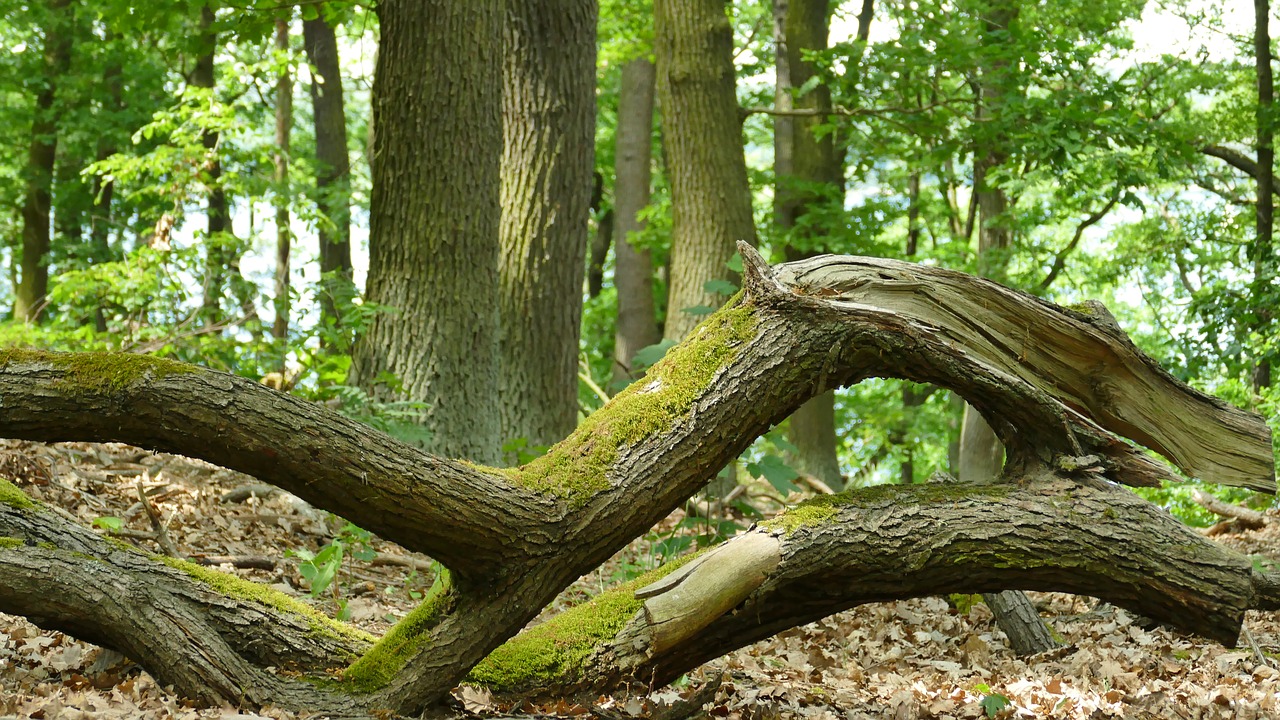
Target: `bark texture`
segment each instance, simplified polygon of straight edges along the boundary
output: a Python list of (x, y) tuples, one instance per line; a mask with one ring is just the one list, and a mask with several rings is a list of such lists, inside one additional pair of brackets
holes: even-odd
[[(423, 419), (433, 450), (444, 455), (496, 462), (500, 445), (499, 418), (498, 288), (499, 172), (502, 142), (501, 9), (491, 3), (475, 4), (456, 0), (390, 0), (378, 6), (384, 33), (376, 64), (373, 109), (376, 132), (372, 171), (370, 254), (366, 298), (395, 311), (378, 315), (353, 350), (353, 381), (385, 398), (410, 399), (426, 403)], [(385, 384), (388, 373), (398, 381)]]
[(728, 295), (705, 290), (709, 280), (735, 280), (727, 265), (738, 241), (756, 242), (745, 163), (733, 58), (733, 39), (725, 4), (717, 0), (655, 0), (654, 6), (659, 105), (663, 116), (663, 136), (672, 192), (672, 243), (669, 288), (664, 338), (680, 340), (704, 318), (707, 309), (720, 306)]
[(335, 297), (352, 290), (353, 277), (350, 238), (350, 172), (344, 99), (335, 29), (322, 16), (303, 21), (304, 50), (313, 69), (310, 93), (314, 114), (316, 170), (315, 182), (316, 204), (325, 219), (318, 226), (319, 255), (323, 293), (321, 300), (322, 318), (335, 324), (339, 321)]
[(506, 4), (503, 28), (502, 91), (503, 142), (501, 197), (500, 262), (501, 364), (499, 410), (502, 440), (524, 438), (534, 445), (546, 445), (565, 438), (577, 423), (577, 358), (582, 306), (584, 261), (589, 231), (595, 123), (595, 72), (597, 8), (596, 0), (531, 0)]
[(632, 364), (636, 351), (661, 341), (661, 333), (656, 321), (653, 285), (654, 270), (650, 252), (631, 243), (631, 234), (643, 230), (644, 224), (638, 215), (649, 204), (651, 185), (651, 153), (656, 71), (653, 63), (646, 58), (636, 58), (623, 65), (621, 72), (615, 154), (614, 208), (616, 243), (614, 281), (617, 292), (618, 313), (614, 355), (614, 378), (630, 380), (637, 376)]
[(47, 0), (46, 4), (48, 23), (44, 29), (44, 73), (35, 102), (26, 170), (26, 179), (22, 209), (22, 249), (20, 281), (15, 288), (14, 318), (26, 322), (36, 322), (46, 300), (49, 271), (51, 196), (58, 141), (57, 119), (54, 108), (58, 85), (69, 66), (72, 45), (71, 0)]
[[(606, 675), (666, 679), (721, 651), (860, 602), (953, 591), (980, 592), (1016, 587), (1084, 592), (1230, 643), (1246, 608), (1280, 603), (1273, 577), (1252, 573), (1248, 560), (1196, 534), (1112, 482), (1150, 486), (1175, 475), (1117, 433), (1169, 453), (1179, 464), (1227, 482), (1274, 492), (1269, 431), (1264, 421), (1185, 387), (1140, 354), (1102, 313), (1080, 314), (971, 276), (889, 260), (823, 256), (771, 269), (743, 242), (745, 292), (547, 454), (519, 468), (500, 470), (436, 458), (319, 407), (234, 376), (141, 356), (0, 351), (0, 436), (47, 440), (112, 440), (191, 455), (255, 475), (449, 566), (453, 581), (330, 683), (301, 701), (249, 651), (235, 651), (227, 677), (168, 671), (181, 692), (242, 703), (266, 696), (298, 708), (387, 710), (411, 715), (441, 700), (463, 677), (497, 688), (587, 686)], [(813, 502), (717, 551), (657, 588), (628, 587), (588, 607), (588, 635), (572, 635), (573, 618), (505, 643), (563, 589), (685, 501), (731, 458), (817, 392), (873, 376), (901, 377), (957, 390), (989, 416), (1009, 451), (1012, 485), (934, 484), (870, 488)], [(43, 541), (29, 523), (55, 517), (3, 482), (0, 559), (20, 570)], [(208, 630), (196, 641), (137, 641), (125, 647), (140, 663), (202, 666), (225, 651), (204, 636), (219, 626), (196, 608)], [(135, 625), (82, 607), (86, 598), (38, 614), (44, 624), (90, 633), (109, 644), (126, 642), (96, 624)], [(35, 612), (30, 603), (0, 589), (0, 611)], [(157, 601), (125, 594), (120, 607)], [(223, 599), (237, 610), (249, 600)]]

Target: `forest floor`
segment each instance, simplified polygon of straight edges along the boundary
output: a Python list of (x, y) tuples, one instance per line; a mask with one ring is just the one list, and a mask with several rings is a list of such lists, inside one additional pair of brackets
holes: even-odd
[[(1025, 659), (1014, 657), (986, 606), (935, 598), (862, 606), (747, 647), (691, 673), (677, 686), (638, 696), (601, 697), (587, 707), (563, 703), (496, 707), (480, 692), (459, 693), (458, 702), (477, 714), (505, 711), (612, 719), (653, 715), (715, 678), (722, 682), (702, 715), (733, 720), (975, 718), (1083, 718), (1280, 719), (1280, 616), (1252, 612), (1245, 623), (1257, 647), (1230, 648), (1163, 628), (1147, 628), (1128, 612), (1071, 595), (1031, 594), (1045, 618), (1068, 645), (1061, 650)], [(343, 532), (343, 523), (284, 494), (223, 503), (222, 495), (253, 480), (195, 460), (123, 446), (70, 443), (51, 445), (0, 440), (0, 471), (34, 498), (60, 506), (88, 525), (118, 526), (118, 534), (158, 553), (139, 488), (160, 512), (177, 552), (192, 559), (235, 560), (260, 569), (225, 569), (305, 598), (309, 597), (293, 551), (317, 551)], [(301, 718), (281, 710), (192, 709), (119, 654), (52, 632), (44, 632), (20, 618), (0, 614), (0, 718)], [(345, 559), (336, 586), (315, 602), (326, 612), (335, 613), (342, 598), (353, 623), (378, 634), (411, 609), (431, 583), (430, 562), (373, 538), (374, 560)], [(564, 593), (557, 606), (576, 603), (647, 562), (650, 552), (644, 539)], [(1217, 536), (1219, 540), (1246, 553), (1280, 559), (1280, 514), (1269, 514), (1272, 522), (1261, 531)]]

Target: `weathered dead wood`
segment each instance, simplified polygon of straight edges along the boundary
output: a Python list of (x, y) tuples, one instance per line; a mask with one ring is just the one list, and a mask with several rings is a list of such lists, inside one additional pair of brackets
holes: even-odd
[(1233, 520), (1241, 527), (1247, 529), (1258, 529), (1267, 525), (1268, 519), (1264, 513), (1222, 501), (1201, 490), (1195, 490), (1192, 496), (1194, 501), (1209, 511), (1221, 517)]
[[(1164, 455), (1188, 475), (1211, 482), (1275, 493), (1274, 467), (1269, 430), (1262, 419), (1181, 383), (1133, 345), (1101, 303), (1090, 302), (1075, 309), (1063, 308), (993, 282), (949, 270), (878, 258), (823, 256), (778, 267), (774, 276), (798, 293), (819, 295), (834, 306), (851, 309), (862, 306), (908, 319), (910, 331), (956, 347), (961, 352), (978, 355), (982, 365), (1050, 395), (1110, 431), (1136, 441)], [(985, 413), (1004, 440), (1018, 431), (990, 409), (988, 397), (965, 397)]]
[(315, 686), (268, 669), (319, 674), (343, 668), (371, 645), (373, 637), (328, 619), (316, 611), (296, 612), (304, 605), (265, 588), (170, 559), (168, 564), (118, 541), (109, 541), (41, 506), (25, 508), (0, 502), (0, 536), (8, 540), (0, 549), (0, 606), (45, 628), (59, 630), (121, 652), (143, 665), (164, 685), (172, 685), (184, 696), (208, 705), (225, 703), (305, 705), (341, 713), (361, 709), (362, 702), (342, 695), (319, 692)]
[[(624, 678), (661, 684), (710, 659), (780, 631), (859, 604), (939, 594), (988, 592), (1011, 589), (1069, 592), (1094, 596), (1182, 629), (1234, 646), (1247, 609), (1274, 607), (1279, 596), (1275, 579), (1253, 571), (1249, 558), (1205, 538), (1133, 494), (1106, 484), (1050, 477), (1026, 479), (1026, 486), (979, 486), (966, 491), (952, 485), (881, 486), (816, 500), (727, 543), (763, 544), (762, 536), (775, 541), (783, 562), (744, 601), (674, 646), (658, 646), (650, 612), (638, 613), (613, 641), (600, 645), (584, 678), (565, 678), (567, 687), (579, 689)], [(687, 590), (674, 602), (691, 614), (711, 599)], [(662, 594), (644, 599), (647, 610)], [(755, 547), (752, 554), (765, 555), (769, 548)]]
[[(501, 471), (435, 458), (319, 407), (240, 378), (149, 358), (0, 351), (0, 436), (47, 440), (113, 440), (194, 456), (254, 475), (410, 548), (435, 556), (454, 572), (448, 603), (412, 628), (422, 636), (385, 661), (391, 675), (366, 678), (377, 691), (360, 697), (368, 705), (411, 714), (443, 697), (475, 664), (530, 620), (556, 594), (676, 508), (759, 435), (818, 392), (873, 376), (902, 377), (954, 389), (985, 413), (1009, 450), (1009, 476), (1040, 477), (1050, 468), (1086, 484), (1100, 479), (1145, 486), (1178, 476), (1120, 437), (1126, 434), (1167, 454), (1191, 473), (1252, 488), (1273, 489), (1269, 436), (1261, 420), (1177, 384), (1100, 318), (1066, 311), (984, 281), (935, 269), (868, 259), (825, 257), (770, 269), (750, 246), (742, 246), (745, 294), (695, 329), (688, 339), (545, 456), (519, 469)], [(857, 588), (826, 581), (822, 588), (838, 595), (815, 601), (798, 595), (793, 613), (738, 634), (769, 633), (807, 614), (874, 599)], [(249, 673), (207, 685), (230, 701), (279, 695), (278, 682)], [(1022, 569), (1035, 579), (1072, 561), (1057, 543), (1032, 547), (1040, 565)], [(1202, 633), (1222, 632), (1232, 621), (1208, 606), (1179, 608)], [(908, 557), (882, 572), (910, 578), (901, 592), (934, 591), (912, 572), (918, 561)], [(785, 556), (751, 597), (786, 583), (796, 565)], [(1228, 572), (1213, 590), (1246, 603), (1249, 586)], [(181, 662), (180, 638), (150, 654), (153, 662)], [(1142, 546), (1127, 537), (1098, 538), (1102, 548)], [(980, 589), (1000, 590), (1010, 579), (1007, 566)], [(863, 552), (877, 541), (864, 532), (851, 542)], [(1055, 513), (1072, 513), (1075, 498), (1065, 493)], [(664, 657), (692, 657), (682, 639)], [(1002, 562), (973, 550), (975, 568)], [(1101, 589), (1126, 599), (1114, 582)], [(999, 526), (999, 517), (985, 514), (982, 522)], [(721, 627), (723, 615), (697, 637)], [(997, 492), (968, 486), (961, 493)], [(1156, 412), (1167, 401), (1177, 413)], [(1189, 437), (1193, 428), (1213, 442)], [(724, 645), (713, 633), (708, 648)], [(933, 580), (961, 580), (934, 572)]]

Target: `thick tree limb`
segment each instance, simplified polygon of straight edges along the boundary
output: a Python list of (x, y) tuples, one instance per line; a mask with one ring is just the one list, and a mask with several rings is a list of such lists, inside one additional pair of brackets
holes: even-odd
[[(443, 697), (474, 665), (520, 629), (561, 590), (675, 509), (759, 435), (818, 392), (873, 376), (900, 377), (956, 390), (986, 415), (1008, 449), (1010, 477), (1039, 478), (1050, 468), (1089, 484), (1096, 478), (1143, 486), (1177, 476), (1122, 438), (1129, 437), (1165, 454), (1190, 474), (1221, 482), (1274, 491), (1268, 429), (1261, 419), (1183, 386), (1135, 349), (1098, 305), (1080, 314), (963, 274), (883, 260), (825, 256), (770, 269), (750, 246), (741, 245), (745, 294), (711, 317), (639, 380), (542, 457), (518, 469), (498, 470), (434, 458), (324, 409), (240, 378), (140, 356), (63, 355), (11, 350), (0, 352), (0, 435), (43, 440), (115, 440), (198, 457), (257, 476), (414, 550), (427, 552), (454, 571), (448, 600), (428, 607), (345, 676), (367, 705), (411, 714)], [(1196, 631), (1223, 638), (1251, 592), (1231, 567), (1207, 578), (1224, 601), (1200, 606), (1198, 589), (1176, 600)], [(1021, 576), (1042, 585), (1093, 591), (1061, 571), (1074, 560), (1057, 544), (1030, 544)], [(798, 604), (790, 613), (744, 633), (771, 632), (801, 615), (879, 598), (854, 587), (826, 582), (827, 598)], [(206, 685), (228, 701), (288, 696), (273, 677), (247, 671)], [(784, 542), (782, 560), (755, 591), (731, 577), (719, 583), (730, 596), (787, 587), (801, 552)], [(912, 574), (932, 561), (910, 545), (904, 564), (881, 569), (907, 577), (910, 592), (934, 592), (947, 573)], [(863, 528), (843, 545), (821, 534), (832, 555), (813, 554), (814, 567), (844, 564), (877, 541)], [(180, 663), (185, 639), (161, 647), (131, 648), (145, 662)], [(1075, 517), (1077, 497), (1062, 492), (1050, 515)], [(1000, 590), (1010, 579), (998, 566), (976, 590)], [(1141, 581), (1100, 586), (1119, 601)], [(976, 569), (1005, 561), (967, 548)], [(1114, 527), (1112, 553), (1137, 544)], [(0, 610), (27, 612), (32, 608), (0, 594)], [(125, 624), (91, 637), (122, 637), (138, 628)], [(998, 535), (1004, 526), (987, 510), (985, 534)], [(682, 629), (671, 652), (692, 659)], [(925, 529), (950, 538), (946, 524)], [(252, 651), (238, 656), (256, 668)]]
[[(1256, 181), (1260, 173), (1258, 162), (1239, 151), (1219, 145), (1206, 145), (1199, 150), (1203, 154), (1223, 160), (1229, 165), (1244, 173)], [(1273, 176), (1272, 181), (1273, 193), (1280, 193), (1280, 179)]]
[[(693, 614), (715, 597), (686, 591), (660, 612), (653, 611), (662, 594), (643, 598), (644, 608), (613, 638), (598, 645), (582, 675), (564, 677), (560, 690), (580, 689), (625, 678), (662, 684), (705, 661), (788, 628), (863, 603), (960, 592), (969, 593), (1014, 589), (1068, 592), (1095, 596), (1182, 629), (1234, 645), (1247, 609), (1275, 607), (1275, 579), (1253, 572), (1248, 558), (1203, 537), (1136, 496), (1108, 484), (1048, 477), (1026, 479), (1028, 486), (991, 485), (974, 488), (937, 484), (867, 488), (811, 502), (728, 543), (723, 558), (734, 544), (753, 544), (752, 555), (781, 554), (780, 566), (739, 604), (672, 646), (661, 644), (654, 620), (683, 612)], [(774, 548), (763, 547), (763, 538), (773, 539)], [(715, 564), (716, 555), (709, 555), (703, 565)]]

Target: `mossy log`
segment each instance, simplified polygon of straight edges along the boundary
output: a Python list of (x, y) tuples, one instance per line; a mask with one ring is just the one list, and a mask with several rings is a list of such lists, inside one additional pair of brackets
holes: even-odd
[[(367, 651), (349, 638), (315, 652), (326, 660), (362, 654), (343, 674), (300, 696), (302, 682), (266, 669), (283, 664), (228, 639), (215, 613), (187, 600), (200, 639), (224, 644), (211, 651), (185, 633), (149, 633), (146, 643), (124, 639), (138, 627), (119, 615), (154, 598), (124, 593), (105, 611), (80, 594), (34, 619), (123, 650), (195, 699), (253, 703), (265, 698), (302, 709), (421, 711), (466, 678), (496, 685), (534, 676), (549, 686), (580, 674), (581, 662), (624, 632), (643, 603), (653, 618), (665, 614), (656, 598), (636, 598), (634, 588), (594, 604), (610, 611), (578, 623), (580, 640), (538, 655), (539, 673), (521, 675), (518, 646), (503, 645), (563, 589), (671, 512), (757, 437), (815, 394), (873, 376), (900, 377), (952, 388), (984, 413), (1009, 450), (1006, 477), (1029, 485), (861, 491), (845, 498), (882, 498), (884, 510), (944, 491), (927, 537), (951, 538), (951, 522), (997, 539), (1018, 503), (995, 499), (1052, 488), (1056, 501), (1040, 501), (1044, 522), (1067, 523), (1081, 511), (1067, 485), (1096, 493), (1108, 482), (1147, 486), (1180, 476), (1124, 437), (1163, 453), (1183, 471), (1208, 480), (1274, 491), (1270, 437), (1264, 421), (1181, 385), (1133, 347), (1102, 311), (1074, 312), (963, 274), (884, 260), (824, 256), (771, 269), (744, 244), (744, 292), (709, 318), (639, 380), (542, 457), (520, 468), (500, 470), (434, 457), (329, 411), (241, 378), (175, 363), (134, 356), (0, 351), (0, 436), (39, 440), (117, 441), (197, 457), (256, 476), (405, 546), (434, 556), (451, 570), (450, 586)], [(922, 555), (910, 545), (878, 545), (877, 525), (850, 527), (841, 520), (857, 503), (821, 503), (797, 509), (771, 525), (781, 552), (777, 566), (752, 554), (751, 573), (718, 572), (712, 556), (673, 588), (719, 587), (715, 611), (691, 614), (634, 673), (661, 677), (717, 648), (756, 637), (856, 603), (922, 593), (1053, 586), (1140, 607), (1181, 564), (1211, 554), (1204, 541), (1141, 543), (1146, 527), (1164, 523), (1162, 512), (1133, 498), (1124, 517), (1101, 515), (1095, 523), (1114, 537), (1117, 556), (1146, 547), (1151, 557), (1123, 587), (1080, 565), (1059, 543), (1019, 545), (998, 554), (944, 544)], [(192, 587), (220, 591), (227, 608), (262, 607), (262, 601), (130, 552), (86, 552), (68, 527), (41, 534), (23, 523), (55, 516), (0, 487), (7, 525), (0, 526), (0, 568), (49, 567), (127, 578), (146, 572), (170, 578), (172, 597), (190, 597)], [(1268, 601), (1234, 555), (1223, 555), (1221, 571), (1182, 591), (1186, 606), (1142, 608), (1156, 618), (1178, 611), (1183, 627), (1228, 640), (1244, 607)], [(829, 581), (832, 566), (878, 559), (901, 591), (873, 592)], [(758, 628), (730, 623), (763, 594), (795, 604), (776, 617), (760, 613)], [(205, 653), (234, 653), (236, 670), (222, 680), (176, 669), (185, 663), (199, 668)], [(850, 535), (846, 550), (814, 555), (808, 581), (801, 577), (803, 546), (835, 548), (833, 535)], [(917, 575), (918, 567), (950, 557), (982, 582), (940, 572)], [(30, 602), (0, 588), (0, 611), (34, 613)], [(263, 627), (299, 622), (290, 611), (263, 614)], [(265, 631), (263, 642), (292, 647), (285, 631)], [(806, 584), (841, 598), (783, 591)], [(1199, 603), (1208, 586), (1225, 601)], [(710, 651), (680, 650), (698, 638)]]

